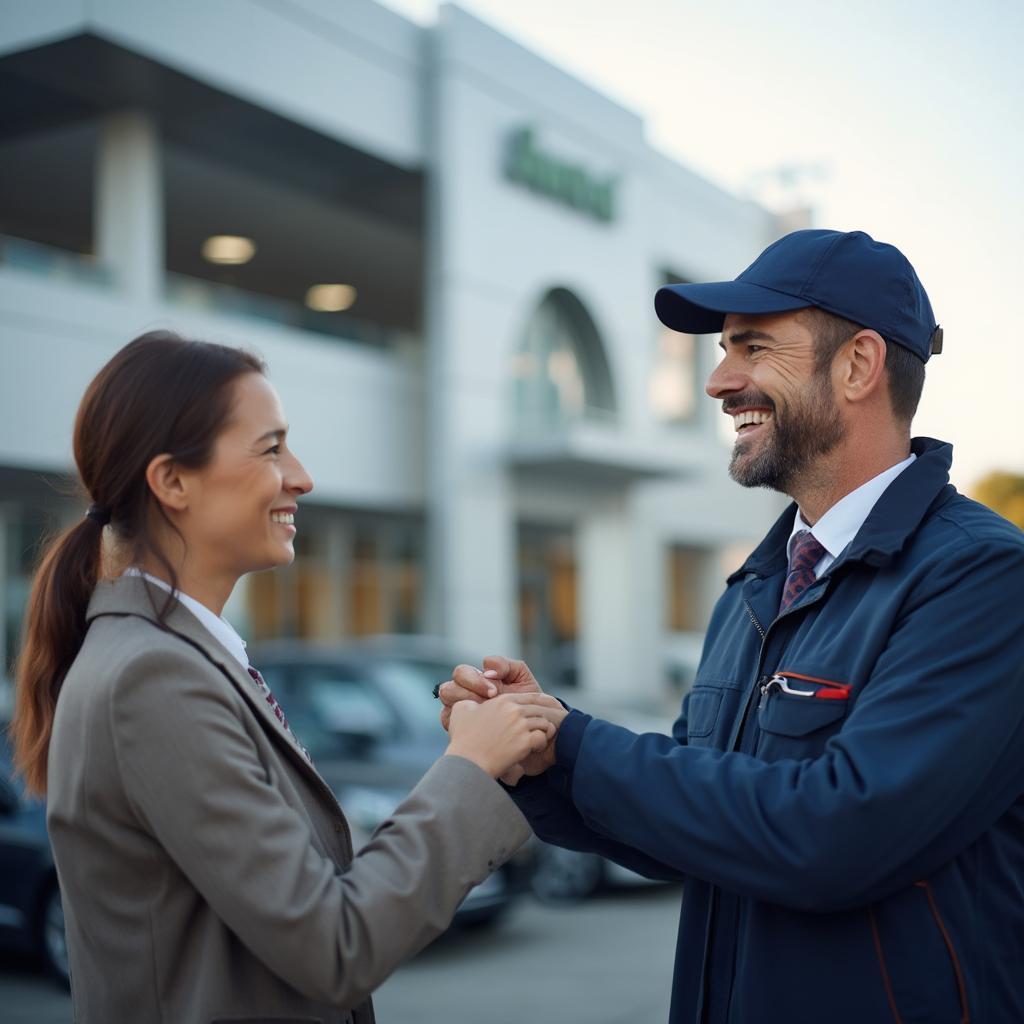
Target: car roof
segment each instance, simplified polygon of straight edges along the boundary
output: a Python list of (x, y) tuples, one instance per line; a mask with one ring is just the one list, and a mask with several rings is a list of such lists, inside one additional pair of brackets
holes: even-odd
[(296, 661), (323, 663), (340, 660), (365, 663), (398, 660), (441, 662), (452, 666), (472, 662), (449, 641), (439, 637), (418, 636), (376, 636), (360, 640), (332, 642), (292, 639), (271, 641), (252, 644), (248, 649), (254, 661)]

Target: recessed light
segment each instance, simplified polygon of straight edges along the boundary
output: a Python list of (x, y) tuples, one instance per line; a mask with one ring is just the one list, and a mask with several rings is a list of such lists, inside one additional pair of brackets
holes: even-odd
[(239, 265), (249, 262), (255, 254), (256, 246), (252, 239), (243, 236), (225, 235), (215, 235), (207, 238), (202, 245), (202, 255), (207, 261), (218, 264), (231, 265)]
[(357, 297), (357, 291), (353, 286), (345, 284), (318, 284), (309, 288), (305, 297), (305, 303), (311, 310), (327, 312), (337, 312), (346, 310), (353, 305)]

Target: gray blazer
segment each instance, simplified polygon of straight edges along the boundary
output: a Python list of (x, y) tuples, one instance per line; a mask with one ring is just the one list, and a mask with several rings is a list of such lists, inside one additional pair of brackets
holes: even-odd
[(214, 1021), (372, 1023), (371, 993), (399, 964), (444, 931), (461, 899), (527, 838), (530, 829), (510, 799), (492, 779), (466, 759), (445, 756), (437, 762), (366, 847), (353, 857), (349, 828), (332, 792), (278, 721), (248, 674), (180, 603), (162, 630), (156, 623), (149, 590), (158, 602), (168, 596), (138, 577), (98, 584), (89, 608), (86, 640), (61, 689), (49, 757), (48, 822), (64, 903), (77, 1024), (210, 1024)]

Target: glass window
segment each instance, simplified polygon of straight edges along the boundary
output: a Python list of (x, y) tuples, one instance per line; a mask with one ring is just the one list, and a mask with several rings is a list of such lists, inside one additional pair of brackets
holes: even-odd
[[(223, 140), (166, 138), (164, 150), (167, 293), (176, 304), (261, 319), (376, 346), (416, 343), (422, 329), (423, 232), (421, 175), (397, 169), (335, 142), (315, 141), (293, 127), (295, 140), (316, 150), (304, 153), (275, 145), (275, 133), (285, 131), (271, 119), (258, 118), (245, 137), (226, 120)], [(325, 161), (322, 166), (310, 166), (309, 160)]]
[[(699, 337), (674, 331), (662, 326), (657, 335), (653, 365), (648, 385), (648, 398), (656, 418), (667, 423), (691, 423), (695, 416), (701, 383), (698, 379), (698, 351)], [(683, 278), (666, 272), (662, 278), (661, 284), (681, 283)]]
[(109, 274), (96, 262), (93, 215), (96, 160), (99, 136), (97, 121), (80, 120), (26, 133), (0, 131), (0, 263), (47, 276), (101, 283), (109, 283)]
[(311, 674), (300, 682), (305, 701), (326, 729), (338, 732), (354, 732), (380, 736), (392, 732), (395, 724), (394, 716), (384, 699), (363, 681), (346, 677), (342, 674), (330, 672), (319, 676)]
[(576, 297), (564, 289), (554, 289), (545, 298), (530, 318), (519, 349), (514, 355), (511, 370), (515, 386), (516, 415), (522, 425), (535, 428), (588, 419), (605, 421), (615, 419), (615, 406), (611, 376), (603, 346), (592, 318)]
[(302, 526), (296, 537), (296, 557), (291, 566), (251, 576), (247, 589), (248, 619), (253, 639), (292, 637), (332, 640), (384, 633), (416, 633), (423, 628), (423, 529), (420, 520), (394, 515), (372, 516), (307, 505), (302, 508)]
[(437, 734), (439, 707), (432, 694), (434, 684), (450, 679), (454, 665), (450, 664), (410, 659), (382, 662), (377, 668), (379, 678), (394, 702), (402, 708), (404, 715), (415, 724), (417, 730), (432, 737)]
[(577, 664), (578, 602), (577, 563), (573, 532), (564, 529), (530, 524), (519, 527), (519, 609), (523, 656), (539, 676), (557, 680), (559, 685), (575, 685)]
[(699, 632), (706, 627), (704, 608), (705, 581), (708, 570), (709, 555), (706, 549), (682, 545), (672, 545), (667, 549), (666, 594), (666, 628), (673, 632)]

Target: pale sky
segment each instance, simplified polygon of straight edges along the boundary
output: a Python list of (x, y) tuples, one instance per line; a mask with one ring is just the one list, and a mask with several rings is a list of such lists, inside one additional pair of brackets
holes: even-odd
[[(806, 0), (699, 2), (692, 0), (462, 0), (458, 5), (642, 116), (651, 144), (731, 191), (775, 205), (788, 198), (771, 180), (777, 168), (796, 165), (818, 171), (805, 177), (799, 193), (815, 207), (815, 226), (863, 230), (900, 248), (916, 267), (945, 331), (945, 352), (929, 361), (925, 394), (913, 431), (954, 442), (953, 482), (963, 490), (992, 468), (1024, 472), (1024, 447), (1017, 435), (1024, 361), (1024, 339), (1016, 335), (1014, 299), (1024, 265), (1020, 254), (1024, 223), (1017, 185), (1024, 167), (1024, 4), (1016, 0), (976, 0), (970, 4), (945, 0)], [(436, 0), (386, 0), (386, 5), (423, 24), (436, 20)]]

